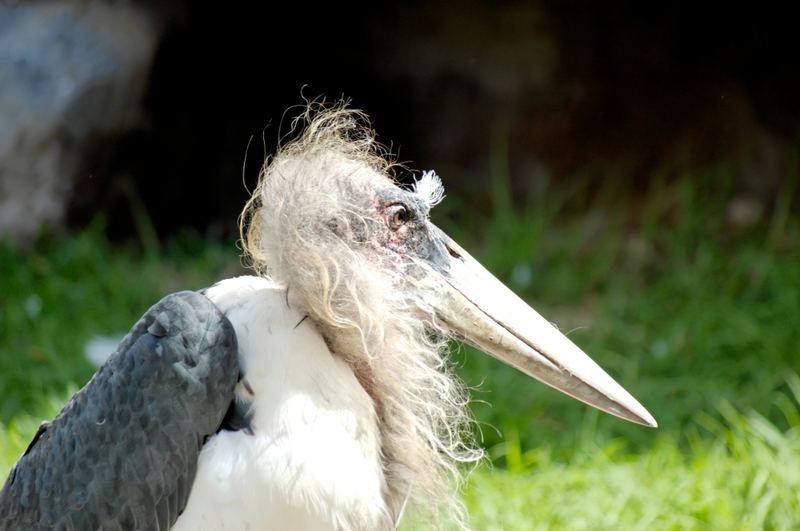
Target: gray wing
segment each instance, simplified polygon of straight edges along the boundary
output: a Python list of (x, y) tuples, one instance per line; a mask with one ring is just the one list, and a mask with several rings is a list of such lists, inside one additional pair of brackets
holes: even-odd
[(235, 385), (239, 376), (236, 336), (231, 324), (209, 299), (195, 292), (182, 292), (168, 296), (149, 309), (86, 386), (75, 395), (51, 423), (42, 425), (25, 454), (15, 464), (0, 495), (0, 529), (169, 529), (185, 507), (195, 475), (198, 456), (206, 437), (217, 431), (233, 399)]

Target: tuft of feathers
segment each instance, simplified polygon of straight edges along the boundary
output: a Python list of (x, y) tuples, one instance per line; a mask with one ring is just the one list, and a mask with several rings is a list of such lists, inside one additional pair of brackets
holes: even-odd
[(414, 187), (414, 192), (418, 194), (423, 201), (427, 204), (429, 209), (440, 203), (444, 198), (444, 188), (441, 180), (434, 171), (425, 171), (419, 180), (415, 180)]
[[(311, 317), (335, 354), (344, 359), (373, 400), (379, 419), (385, 483), (384, 499), (396, 518), (407, 500), (439, 522), (455, 520), (463, 525), (464, 511), (452, 487), (461, 480), (461, 464), (478, 462), (483, 455), (472, 439), (472, 421), (467, 409), (468, 397), (447, 363), (447, 338), (437, 326), (429, 303), (425, 265), (373, 244), (368, 238), (375, 225), (375, 205), (369, 192), (396, 185), (390, 174), (393, 164), (378, 143), (365, 115), (342, 104), (330, 108), (312, 103), (292, 124), (292, 131), (302, 130), (296, 138), (281, 146), (262, 171), (260, 181), (240, 219), (244, 249), (257, 273), (287, 285), (291, 304)], [(441, 181), (434, 172), (424, 172), (413, 189), (431, 207), (444, 198)]]

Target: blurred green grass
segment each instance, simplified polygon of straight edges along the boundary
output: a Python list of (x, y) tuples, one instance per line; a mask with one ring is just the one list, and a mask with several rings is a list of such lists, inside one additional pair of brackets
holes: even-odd
[[(784, 193), (745, 224), (731, 219), (730, 206), (741, 194), (726, 172), (652, 180), (645, 192), (633, 193), (609, 182), (598, 192), (587, 180), (534, 190), (523, 197), (512, 194), (504, 167), (495, 167), (488, 197), (449, 197), (434, 213), (434, 220), (597, 360), (654, 414), (661, 426), (657, 431), (630, 425), (571, 400), (468, 348), (454, 349), (453, 360), (473, 393), (473, 408), (495, 468), (482, 467), (472, 475), (464, 495), (475, 529), (791, 529), (800, 524), (800, 414), (798, 407), (800, 360), (800, 224), (792, 214), (793, 180), (787, 180)], [(0, 477), (5, 475), (43, 418), (50, 418), (70, 393), (88, 380), (94, 370), (83, 357), (84, 344), (93, 336), (124, 333), (150, 305), (168, 292), (202, 287), (238, 271), (238, 252), (233, 242), (217, 242), (186, 232), (161, 245), (146, 237), (143, 245), (113, 246), (104, 240), (101, 220), (79, 233), (41, 239), (30, 251), (0, 244), (0, 390)]]
[[(646, 452), (628, 453), (622, 441), (609, 441), (600, 446), (581, 444), (567, 460), (556, 459), (548, 445), (517, 455), (522, 458), (505, 470), (481, 471), (472, 476), (465, 500), (475, 529), (488, 530), (568, 529), (573, 530), (654, 530), (717, 529), (724, 530), (797, 529), (800, 510), (800, 427), (797, 421), (798, 380), (793, 378), (794, 393), (778, 395), (779, 402), (792, 401), (792, 429), (783, 431), (757, 413), (742, 414), (726, 403), (721, 404), (722, 421), (710, 416), (698, 416), (698, 422), (707, 426), (706, 432), (690, 430), (692, 443), (687, 449), (675, 434), (667, 432), (658, 436)], [(512, 453), (517, 453), (516, 440), (512, 439)]]

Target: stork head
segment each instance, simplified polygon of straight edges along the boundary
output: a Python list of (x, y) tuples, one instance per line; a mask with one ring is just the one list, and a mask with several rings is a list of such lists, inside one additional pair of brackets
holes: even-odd
[(244, 247), (258, 272), (286, 285), (289, 303), (312, 318), (334, 353), (346, 360), (375, 404), (379, 422), (390, 510), (398, 511), (408, 493), (422, 505), (438, 505), (437, 496), (449, 494), (444, 476), (459, 474), (458, 462), (477, 460), (481, 454), (470, 446), (466, 397), (444, 361), (447, 336), (459, 338), (536, 379), (604, 411), (647, 426), (656, 426), (653, 416), (565, 336), (493, 276), (429, 220), (430, 210), (444, 197), (441, 182), (432, 172), (426, 173), (409, 189), (400, 188), (390, 176), (391, 168), (360, 113), (342, 108), (323, 110), (311, 108), (293, 124), (306, 125), (298, 138), (283, 146), (263, 170), (260, 182), (242, 217)]
[[(357, 124), (364, 117), (356, 112), (339, 109), (324, 112), (309, 120), (301, 138), (283, 147), (266, 168), (255, 201), (247, 243), (250, 254), (269, 275), (286, 283), (292, 298), (323, 326), (332, 329), (357, 328), (359, 345), (344, 346), (342, 354), (378, 354), (370, 345), (386, 334), (385, 322), (402, 317), (411, 317), (470, 344), (538, 380), (588, 404), (629, 421), (653, 427), (657, 424), (645, 409), (568, 338), (498, 280), (429, 220), (430, 209), (445, 197), (440, 179), (432, 172), (425, 172), (411, 189), (400, 188), (389, 176), (389, 164), (378, 151), (371, 132)], [(348, 334), (330, 334), (331, 342)]]

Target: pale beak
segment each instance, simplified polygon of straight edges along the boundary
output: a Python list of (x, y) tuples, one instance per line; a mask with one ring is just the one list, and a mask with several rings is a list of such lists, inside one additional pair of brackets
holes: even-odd
[(437, 316), (450, 332), (497, 359), (566, 394), (608, 413), (644, 426), (657, 427), (656, 421), (646, 409), (568, 338), (491, 274), (443, 232), (431, 224), (434, 245), (439, 248), (442, 244), (448, 254), (438, 253), (431, 266), (442, 276), (435, 303)]

